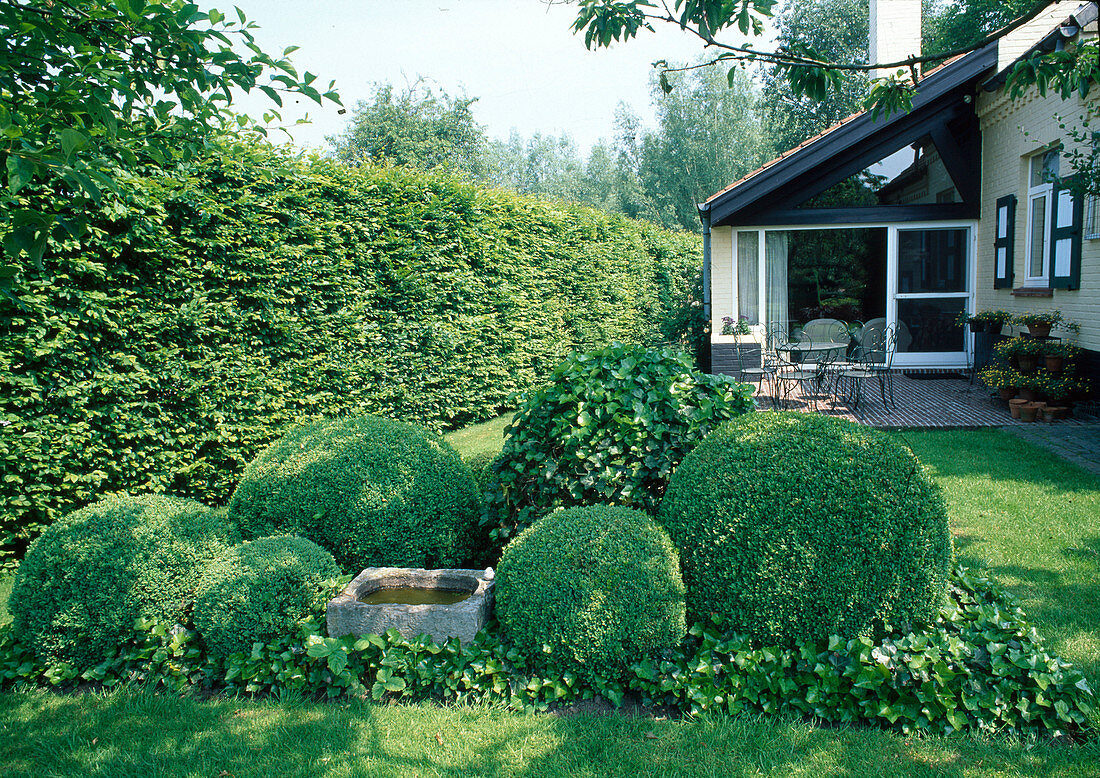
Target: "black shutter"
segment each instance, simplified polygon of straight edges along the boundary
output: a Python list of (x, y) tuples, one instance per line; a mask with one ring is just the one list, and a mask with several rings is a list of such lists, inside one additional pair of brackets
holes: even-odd
[(1017, 198), (1013, 193), (1000, 198), (996, 202), (994, 223), (995, 227), (994, 256), (994, 289), (1012, 288), (1014, 277), (1014, 244)]
[(1081, 192), (1074, 187), (1077, 177), (1064, 181), (1056, 182), (1053, 191), (1052, 224), (1050, 250), (1050, 270), (1049, 287), (1070, 290), (1079, 288), (1082, 250), (1083, 205), (1085, 198)]

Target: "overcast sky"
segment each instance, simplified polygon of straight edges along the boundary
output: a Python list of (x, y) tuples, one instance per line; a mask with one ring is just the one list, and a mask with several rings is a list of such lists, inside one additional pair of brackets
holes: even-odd
[[(425, 76), (454, 96), (462, 93), (478, 99), (471, 110), (491, 137), (506, 138), (513, 127), (526, 137), (536, 132), (571, 135), (583, 154), (600, 138), (613, 138), (615, 106), (623, 100), (651, 124), (649, 80), (653, 60), (688, 61), (698, 57), (702, 50), (696, 40), (675, 29), (664, 29), (610, 49), (590, 52), (570, 29), (576, 10), (574, 5), (547, 6), (544, 0), (230, 0), (262, 28), (256, 34), (258, 43), (267, 53), (278, 54), (289, 44), (302, 47), (291, 56), (298, 70), (317, 74), (323, 87), (333, 78), (349, 113), (341, 117), (333, 105), (318, 106), (307, 99), (283, 111), (283, 120), (296, 118), (295, 109), (308, 111), (312, 125), (293, 127), (294, 140), (299, 146), (321, 148), (326, 135), (339, 134), (357, 100), (368, 98), (372, 81), (388, 81), (400, 87)], [(258, 118), (271, 103), (258, 92), (241, 100), (237, 108)], [(224, 2), (215, 6), (232, 13), (230, 5)]]

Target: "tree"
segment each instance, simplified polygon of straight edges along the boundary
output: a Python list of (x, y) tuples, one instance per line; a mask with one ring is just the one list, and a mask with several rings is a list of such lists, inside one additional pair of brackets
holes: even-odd
[[(721, 34), (735, 30), (746, 36), (761, 36), (778, 0), (576, 0), (579, 10), (572, 29), (584, 35), (586, 47), (597, 48), (633, 38), (642, 30), (654, 31), (654, 24), (673, 25), (697, 37), (708, 52), (718, 52), (696, 67), (719, 63), (731, 64), (730, 79), (736, 67), (758, 62), (775, 67), (791, 86), (794, 95), (820, 99), (843, 86), (846, 75), (880, 69), (902, 71), (874, 81), (863, 105), (874, 113), (909, 110), (915, 86), (904, 71), (915, 72), (919, 66), (971, 51), (1003, 36), (1041, 14), (1050, 0), (1036, 0), (1027, 13), (983, 38), (956, 49), (922, 54), (893, 62), (832, 61), (811, 47), (795, 45), (768, 50), (755, 48), (752, 43), (736, 44), (721, 40)], [(1097, 44), (1092, 41), (1062, 52), (1038, 53), (1016, 64), (1009, 78), (1009, 87), (1054, 84), (1064, 91), (1078, 90), (1085, 95), (1100, 79)], [(667, 90), (673, 88), (668, 76), (679, 69), (659, 61), (661, 86)], [(959, 0), (947, 0), (960, 6)]]
[(425, 170), (447, 167), (480, 177), (484, 170), (483, 154), (486, 141), (484, 130), (474, 119), (470, 109), (478, 98), (452, 97), (442, 90), (435, 91), (421, 80), (398, 93), (387, 83), (375, 83), (372, 99), (358, 103), (347, 127), (341, 135), (327, 137), (337, 158), (348, 163), (383, 162), (414, 167)]
[[(332, 84), (323, 94), (313, 85), (317, 77), (307, 72), (300, 77), (287, 57), (295, 48), (287, 48), (278, 59), (263, 52), (255, 43), (252, 24), (238, 8), (234, 18), (179, 0), (0, 0), (0, 29), (6, 44), (0, 48), (0, 168), (5, 186), (0, 194), (5, 249), (14, 260), (25, 253), (40, 270), (41, 257), (51, 231), (78, 236), (86, 226), (79, 216), (60, 222), (54, 215), (33, 211), (19, 195), (24, 188), (47, 179), (60, 179), (74, 197), (97, 202), (103, 189), (115, 189), (126, 167), (145, 160), (161, 163), (189, 156), (206, 142), (211, 127), (226, 122), (234, 90), (261, 89), (280, 107), (283, 93), (301, 94), (319, 103), (326, 99), (340, 103)], [(9, 279), (18, 272), (17, 265), (5, 265), (0, 274)], [(280, 118), (274, 108), (264, 120)], [(232, 117), (245, 127), (249, 119)]]
[(626, 124), (620, 128), (620, 137), (628, 143), (628, 156), (636, 159), (636, 170), (648, 207), (641, 210), (663, 226), (697, 231), (699, 227), (697, 205), (714, 192), (758, 166), (773, 150), (765, 138), (757, 108), (758, 96), (749, 78), (738, 70), (730, 80), (719, 68), (709, 67), (674, 73), (668, 77), (675, 89), (667, 93), (655, 83), (653, 91), (658, 123), (656, 132), (640, 132), (636, 118), (623, 113)]
[(523, 193), (579, 202), (587, 202), (582, 193), (584, 189), (584, 165), (571, 138), (564, 134), (558, 137), (536, 133), (526, 140), (514, 129), (507, 141), (492, 140), (487, 147), (484, 180), (490, 184)]
[[(861, 109), (868, 85), (868, 79), (864, 73), (854, 73), (833, 91), (818, 99), (796, 93), (779, 68), (766, 68), (763, 72), (765, 117), (768, 134), (780, 152), (793, 148), (809, 138)], [(815, 50), (830, 61), (865, 62), (868, 55), (868, 0), (811, 0), (788, 5), (776, 18), (778, 30), (777, 43), (782, 48)]]
[(1035, 4), (1035, 0), (923, 0), (922, 42), (924, 51), (948, 51), (966, 47), (1001, 28), (1008, 26), (1013, 20), (1026, 14)]

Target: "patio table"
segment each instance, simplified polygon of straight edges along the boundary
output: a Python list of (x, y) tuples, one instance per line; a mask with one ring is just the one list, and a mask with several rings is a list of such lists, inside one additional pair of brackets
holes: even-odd
[(849, 344), (837, 342), (812, 342), (800, 343), (795, 342), (775, 346), (777, 351), (788, 355), (788, 361), (795, 363), (801, 363), (806, 355), (813, 357), (832, 352), (846, 352)]

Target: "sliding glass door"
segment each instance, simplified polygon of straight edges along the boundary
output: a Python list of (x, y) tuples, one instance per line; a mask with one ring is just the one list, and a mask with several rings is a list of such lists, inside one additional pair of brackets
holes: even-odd
[(892, 292), (888, 305), (889, 319), (896, 327), (897, 345), (894, 362), (896, 366), (961, 368), (968, 364), (968, 345), (965, 329), (956, 324), (960, 314), (969, 309), (972, 286), (972, 230), (965, 226), (937, 227), (923, 228), (891, 228), (889, 252), (892, 260), (889, 264), (892, 277), (889, 287)]

